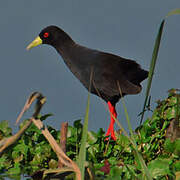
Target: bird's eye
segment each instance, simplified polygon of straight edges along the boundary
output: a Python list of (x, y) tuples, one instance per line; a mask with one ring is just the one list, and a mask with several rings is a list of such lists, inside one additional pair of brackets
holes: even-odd
[(47, 32), (46, 32), (43, 34), (44, 38), (45, 38), (49, 37), (49, 33)]

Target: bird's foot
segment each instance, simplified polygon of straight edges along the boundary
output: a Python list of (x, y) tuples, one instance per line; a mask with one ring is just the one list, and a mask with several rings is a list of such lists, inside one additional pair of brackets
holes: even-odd
[[(115, 132), (113, 128), (109, 127), (107, 132), (105, 136), (110, 136), (110, 139), (114, 140), (115, 142), (116, 140)], [(104, 140), (109, 140), (109, 137), (108, 137)]]
[[(111, 139), (115, 141), (116, 141), (116, 135), (115, 137), (114, 127), (115, 119), (117, 118), (117, 114), (115, 108), (116, 107), (112, 105), (110, 101), (108, 101), (108, 106), (110, 113), (111, 119), (109, 127), (107, 131), (106, 136), (110, 136)], [(106, 140), (110, 139), (108, 138), (110, 137), (106, 138)]]

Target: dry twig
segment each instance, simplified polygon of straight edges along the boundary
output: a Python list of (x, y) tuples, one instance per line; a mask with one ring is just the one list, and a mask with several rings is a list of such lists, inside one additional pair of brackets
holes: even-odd
[[(0, 149), (0, 153), (1, 153), (8, 147), (18, 140), (25, 131), (31, 124), (33, 122), (35, 125), (42, 133), (48, 141), (58, 157), (59, 160), (62, 164), (67, 166), (67, 168), (65, 168), (54, 170), (54, 172), (62, 172), (62, 170), (66, 172), (67, 171), (74, 171), (76, 174), (76, 178), (77, 180), (81, 180), (81, 174), (79, 168), (75, 162), (70, 159), (60, 147), (56, 141), (45, 126), (43, 124), (40, 119), (37, 119), (37, 115), (38, 115), (42, 107), (45, 104), (46, 100), (46, 99), (41, 93), (37, 92), (33, 92), (27, 100), (23, 108), (16, 121), (16, 125), (18, 123), (23, 115), (30, 107), (33, 102), (37, 99), (36, 106), (33, 116), (27, 121), (23, 128), (19, 130), (19, 132), (12, 136), (8, 138), (4, 139), (0, 141), (0, 146), (2, 146)], [(44, 175), (49, 173), (45, 171)]]
[[(45, 102), (45, 98), (43, 97), (41, 93), (35, 92), (31, 94), (27, 100), (23, 108), (16, 121), (16, 125), (17, 124), (24, 113), (28, 110), (30, 106), (34, 101), (35, 100), (37, 99), (37, 106), (33, 115), (33, 117), (36, 117), (39, 113), (42, 107)], [(31, 124), (32, 122), (30, 118), (23, 127), (14, 135), (10, 137), (2, 139), (0, 142), (0, 155), (2, 154), (4, 150), (8, 148), (8, 147), (16, 142), (26, 130)]]
[[(68, 124), (67, 122), (63, 122), (62, 124), (61, 122), (61, 128), (60, 133), (61, 131), (60, 142), (60, 146), (65, 154), (66, 152), (66, 142), (67, 138)], [(62, 165), (61, 161), (59, 161), (58, 167), (61, 168), (63, 167), (63, 163)]]

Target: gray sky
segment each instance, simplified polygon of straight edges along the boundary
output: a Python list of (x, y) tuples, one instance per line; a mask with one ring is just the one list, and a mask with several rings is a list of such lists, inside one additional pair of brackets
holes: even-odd
[[(78, 80), (74, 77), (66, 66), (61, 58), (52, 47), (46, 45), (37, 47), (28, 52), (25, 48), (39, 33), (45, 27), (49, 25), (57, 25), (63, 29), (78, 43), (91, 48), (113, 53), (120, 56), (133, 59), (140, 63), (144, 69), (148, 69), (155, 40), (161, 20), (170, 10), (180, 7), (180, 0), (153, 0), (149, 1), (139, 0), (134, 1), (130, 0), (123, 1), (103, 0), (56, 0), (50, 1), (46, 0), (30, 1), (19, 0), (17, 1), (8, 0), (1, 1), (0, 10), (0, 32), (1, 36), (0, 47), (1, 51), (0, 56), (0, 79), (1, 85), (0, 102), (1, 112), (0, 120), (9, 120), (13, 128), (15, 120), (30, 93), (34, 91), (41, 91), (47, 98), (47, 102), (43, 109), (42, 113), (54, 113), (53, 117), (48, 119), (47, 123), (58, 128), (61, 122), (68, 121), (71, 125), (73, 121), (84, 117), (88, 93)], [(154, 78), (151, 91), (152, 99), (152, 106), (155, 107), (155, 101), (159, 99), (167, 97), (167, 90), (171, 88), (180, 88), (180, 71), (179, 46), (180, 38), (179, 34), (180, 30), (180, 16), (170, 16), (166, 22), (164, 31)], [(89, 130), (96, 130), (101, 127), (107, 129), (109, 122), (109, 115), (101, 99), (91, 94), (90, 103), (90, 113)], [(135, 129), (139, 125), (137, 115), (142, 109), (147, 81), (142, 82), (143, 87), (142, 94), (136, 95), (126, 96), (125, 100), (130, 118)], [(120, 101), (117, 106), (118, 117), (123, 126), (127, 127), (123, 108)], [(26, 113), (23, 119), (29, 117), (30, 113)]]

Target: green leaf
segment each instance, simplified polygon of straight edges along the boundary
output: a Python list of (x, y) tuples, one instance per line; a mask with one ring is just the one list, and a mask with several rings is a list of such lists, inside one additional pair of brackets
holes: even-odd
[(86, 160), (86, 144), (87, 140), (88, 128), (89, 110), (90, 98), (90, 93), (88, 93), (88, 98), (85, 117), (83, 128), (81, 143), (80, 151), (78, 156), (77, 163), (80, 169), (81, 173), (81, 178), (84, 179), (85, 164)]
[(47, 119), (49, 117), (53, 116), (53, 114), (51, 113), (47, 113), (49, 114), (46, 114), (42, 116), (40, 116), (40, 120), (43, 121)]
[(180, 157), (180, 139), (177, 139), (174, 143), (174, 154)]
[(169, 107), (165, 112), (165, 118), (169, 120), (172, 120), (170, 119), (175, 118), (176, 113), (175, 112), (175, 107)]
[(174, 96), (172, 96), (169, 100), (168, 104), (169, 106), (173, 106), (177, 104), (178, 98)]
[(170, 139), (166, 139), (164, 145), (164, 150), (169, 153), (173, 153), (174, 149), (174, 142), (171, 142)]
[(21, 172), (20, 163), (15, 163), (13, 168), (10, 168), (7, 172), (8, 174), (15, 175), (21, 174)]
[(9, 126), (9, 124), (7, 120), (4, 120), (0, 122), (0, 129), (2, 133), (3, 131), (4, 136), (7, 137), (11, 135), (12, 134), (12, 130)]
[(132, 175), (133, 179), (138, 179), (137, 176), (136, 171), (136, 167), (131, 165), (128, 165), (126, 166), (131, 175)]
[(180, 171), (180, 160), (174, 163), (173, 164), (173, 168), (174, 168), (176, 172)]
[(121, 166), (119, 167), (115, 167), (111, 168), (110, 173), (111, 179), (116, 180), (121, 180), (122, 178), (121, 177), (123, 172), (123, 168)]
[(97, 136), (96, 133), (92, 132), (93, 131), (88, 131), (88, 138), (87, 142), (90, 144), (94, 144), (97, 140)]
[(110, 157), (108, 160), (109, 164), (114, 165), (118, 164), (117, 163), (117, 157)]
[[(143, 119), (145, 110), (147, 103), (148, 99), (151, 86), (153, 76), (155, 68), (157, 58), (158, 54), (161, 41), (162, 34), (165, 21), (165, 19), (163, 19), (163, 21), (161, 23), (155, 43), (153, 52), (150, 66), (149, 74), (148, 78), (148, 82), (146, 90), (146, 95), (144, 103), (143, 108), (140, 124), (141, 124)], [(167, 14), (166, 18), (172, 15), (179, 14), (180, 14), (180, 9), (176, 9), (171, 11)]]
[(74, 136), (75, 136), (77, 131), (74, 127), (68, 126), (67, 138), (69, 138), (73, 137), (74, 140)]
[[(123, 135), (119, 135), (121, 136), (117, 139), (117, 143), (120, 149), (121, 148), (123, 147), (123, 148), (125, 152), (127, 148), (129, 148), (130, 143), (129, 139), (125, 136)], [(128, 149), (127, 152), (129, 152)]]
[(26, 155), (28, 150), (28, 146), (23, 143), (19, 144), (14, 148), (14, 151), (19, 152), (25, 155)]
[(133, 164), (135, 164), (137, 169), (141, 170), (141, 164), (140, 160), (137, 155), (138, 154), (134, 153), (135, 155), (134, 154), (135, 159), (135, 163)]
[(48, 162), (48, 164), (50, 169), (54, 169), (58, 167), (58, 162), (56, 160), (52, 159)]
[(3, 170), (3, 171), (10, 168), (11, 166), (11, 160), (8, 159), (7, 155), (3, 154), (0, 158), (0, 171)]
[(124, 98), (122, 98), (121, 102), (122, 100), (122, 102), (125, 114), (128, 125), (128, 126), (131, 136), (129, 139), (129, 140), (132, 144), (135, 151), (137, 155), (137, 157), (138, 157), (141, 164), (142, 170), (143, 168), (143, 173), (146, 177), (148, 180), (152, 180), (151, 174), (150, 174), (143, 158), (141, 154), (139, 153), (137, 144), (135, 138), (135, 136), (133, 132), (129, 117), (126, 106), (125, 105)]
[(153, 178), (156, 178), (164, 176), (170, 174), (169, 163), (169, 159), (156, 159), (152, 161), (148, 164), (148, 168)]
[(166, 17), (168, 17), (172, 15), (176, 15), (180, 14), (180, 9), (178, 8), (179, 9), (175, 9), (169, 12)]
[(74, 121), (74, 122), (73, 124), (75, 128), (80, 129), (82, 128), (81, 119)]
[(156, 39), (153, 52), (150, 66), (148, 78), (148, 83), (146, 89), (145, 101), (144, 102), (142, 114), (140, 124), (141, 124), (143, 119), (145, 110), (147, 103), (149, 95), (152, 82), (152, 80), (154, 72), (157, 59), (160, 45), (161, 41), (162, 34), (165, 21), (166, 20), (163, 20), (160, 25), (160, 26), (157, 37), (156, 38)]

